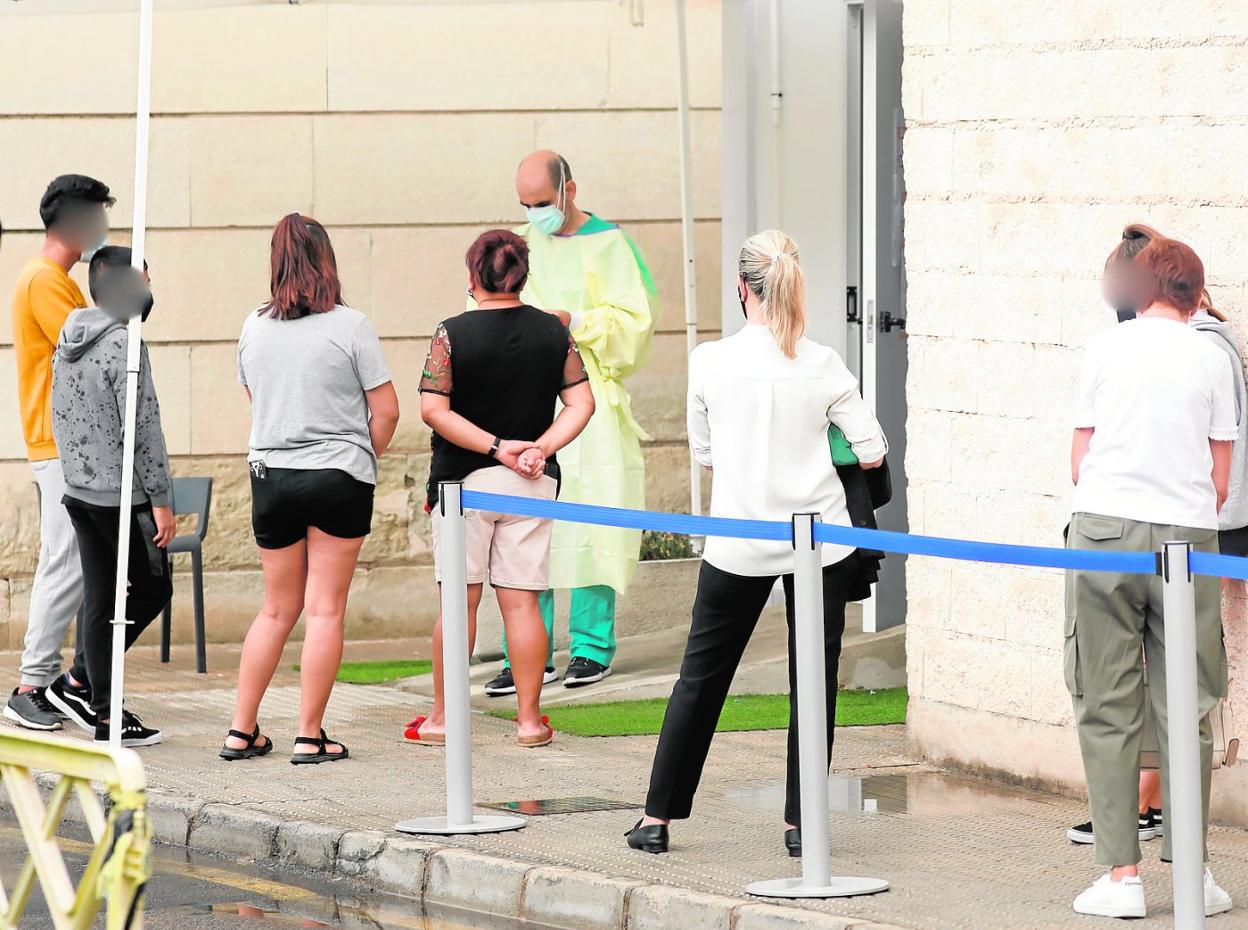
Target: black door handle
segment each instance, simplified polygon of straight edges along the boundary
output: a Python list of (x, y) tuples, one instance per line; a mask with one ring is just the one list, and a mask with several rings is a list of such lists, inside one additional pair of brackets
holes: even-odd
[(858, 288), (855, 286), (847, 286), (846, 318), (848, 323), (860, 323), (861, 319), (858, 302)]

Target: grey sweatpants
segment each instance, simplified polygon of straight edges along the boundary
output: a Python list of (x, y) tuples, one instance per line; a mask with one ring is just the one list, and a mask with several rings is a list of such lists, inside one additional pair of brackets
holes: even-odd
[(76, 536), (67, 511), (62, 502), (66, 487), (62, 469), (58, 459), (30, 463), (40, 494), (40, 551), (31, 593), (28, 621), (20, 667), (20, 684), (41, 687), (50, 684), (62, 671), (62, 645), (83, 601), (82, 569)]
[[(1138, 771), (1146, 694), (1151, 700), (1159, 738), (1163, 804), (1169, 818), (1170, 802), (1162, 578), (1150, 575), (1073, 571), (1067, 573), (1064, 660), (1065, 681), (1072, 694), (1094, 828), (1096, 864), (1110, 866), (1135, 865), (1142, 859), (1138, 837)], [(1197, 695), (1205, 828), (1207, 832), (1213, 733), (1207, 716), (1227, 690), (1227, 662), (1222, 640), (1220, 579), (1196, 576)], [(1068, 546), (1081, 549), (1159, 551), (1165, 541), (1190, 541), (1198, 552), (1218, 552), (1217, 531), (1146, 523), (1080, 512), (1072, 518)], [(1170, 831), (1166, 831), (1161, 858), (1170, 859)], [(1142, 651), (1152, 672), (1145, 690)]]

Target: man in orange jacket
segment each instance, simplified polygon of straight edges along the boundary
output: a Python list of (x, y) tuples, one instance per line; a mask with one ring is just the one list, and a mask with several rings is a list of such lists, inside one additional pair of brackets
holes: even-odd
[(18, 279), (12, 305), (13, 333), (17, 372), (20, 417), (28, 456), (40, 493), (40, 551), (32, 590), (19, 683), (4, 708), (4, 716), (24, 727), (39, 730), (60, 730), (62, 716), (45, 698), (45, 689), (62, 672), (61, 648), (70, 624), (82, 603), (82, 571), (74, 531), (62, 501), (66, 486), (52, 433), (51, 416), (52, 361), (63, 324), (73, 310), (87, 306), (82, 293), (68, 272), (77, 261), (88, 261), (106, 240), (108, 229), (106, 209), (115, 203), (106, 184), (84, 175), (64, 175), (52, 180), (40, 202), (40, 216), (47, 232), (41, 253), (27, 262)]

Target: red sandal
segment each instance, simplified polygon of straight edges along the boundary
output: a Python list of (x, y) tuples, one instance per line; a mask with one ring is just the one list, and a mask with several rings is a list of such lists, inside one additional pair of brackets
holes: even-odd
[(404, 740), (409, 743), (441, 746), (445, 745), (445, 734), (437, 734), (421, 735), (420, 728), (428, 718), (422, 715), (417, 717), (406, 726), (404, 733)]
[(549, 724), (549, 719), (548, 715), (543, 715), (540, 721), (544, 727), (545, 733), (540, 735), (525, 737), (517, 737), (517, 744), (523, 748), (538, 748), (549, 745), (553, 742), (554, 736), (554, 730)]

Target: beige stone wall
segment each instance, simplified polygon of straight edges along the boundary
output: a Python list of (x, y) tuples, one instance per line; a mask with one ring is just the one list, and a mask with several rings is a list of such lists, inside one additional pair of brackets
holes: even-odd
[[(904, 85), (910, 352), (908, 476), (911, 526), (915, 532), (1038, 545), (1059, 545), (1068, 512), (1070, 413), (1082, 348), (1090, 336), (1115, 320), (1099, 297), (1099, 272), (1124, 223), (1139, 219), (1190, 243), (1205, 260), (1213, 297), (1240, 323), (1248, 316), (1248, 176), (1242, 156), (1248, 112), (1248, 6), (1238, 0), (1142, 3), (906, 0)], [(912, 734), (927, 755), (1028, 778), (1077, 785), (1083, 780), (1061, 670), (1062, 574), (912, 558), (908, 570), (910, 601), (908, 644)], [(1228, 601), (1227, 632), (1233, 663), (1243, 669), (1245, 592), (1236, 584)], [(1241, 775), (1217, 778), (1225, 816), (1248, 820)], [(1248, 716), (1241, 670), (1232, 692), (1243, 716)]]
[[(377, 323), (394, 373), (404, 415), (395, 449), (383, 462), (374, 533), (365, 550), (348, 620), (351, 636), (428, 632), (434, 613), (426, 518), (420, 510), (429, 438), (418, 416), (417, 376), (433, 325), (463, 308), (463, 252), (479, 229), (521, 221), (511, 181), (518, 158), (538, 145), (560, 149), (575, 168), (582, 206), (626, 225), (651, 262), (664, 304), (652, 364), (632, 382), (636, 416), (656, 438), (647, 448), (651, 507), (687, 508), (687, 469), (683, 441), (684, 352), (676, 122), (674, 6), (653, 0), (639, 29), (618, 4), (578, 2), (456, 6), (250, 5), (156, 14), (148, 251), (158, 306), (147, 329), (176, 474), (210, 474), (217, 480), (207, 558), (210, 637), (235, 639), (254, 615), (260, 593), (243, 459), (250, 419), (234, 369), (234, 344), (244, 315), (267, 297), (269, 229), (280, 216), (295, 209), (323, 220), (333, 236), (347, 298)], [(71, 170), (105, 179), (117, 195), (114, 241), (125, 241), (132, 209), (135, 18), (126, 14), (33, 15), (0, 6), (0, 213), (7, 230), (0, 254), (0, 285), (6, 299), (19, 268), (41, 243), (37, 202), (49, 178)], [(36, 499), (18, 427), (9, 316), (0, 327), (0, 649), (20, 645), (37, 547)], [(719, 5), (711, 0), (690, 2), (696, 232), (702, 326), (719, 328)], [(175, 621), (179, 640), (189, 634), (189, 585), (178, 579)]]

